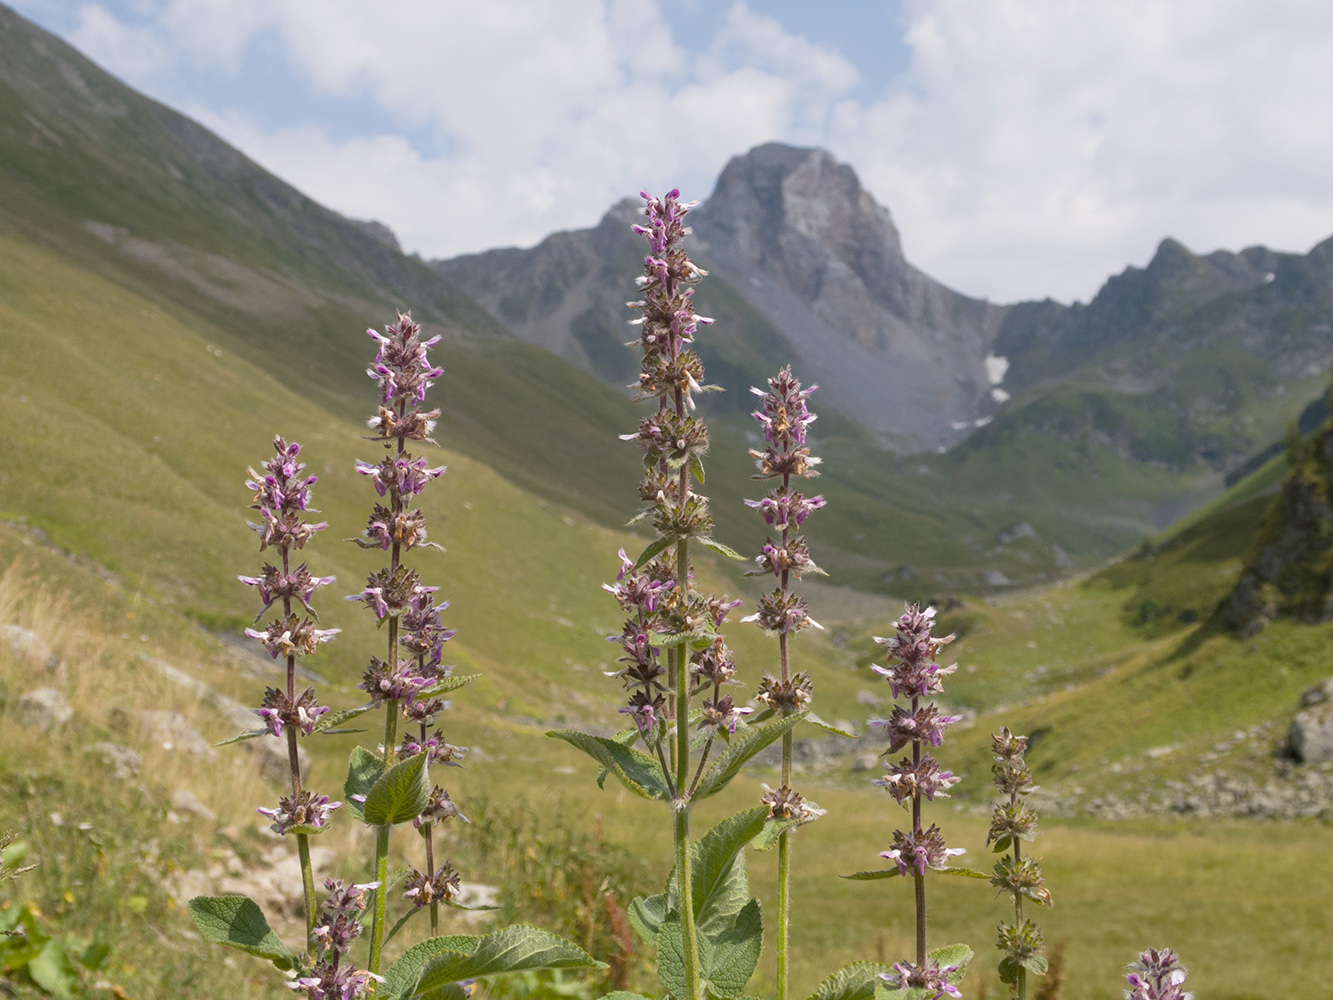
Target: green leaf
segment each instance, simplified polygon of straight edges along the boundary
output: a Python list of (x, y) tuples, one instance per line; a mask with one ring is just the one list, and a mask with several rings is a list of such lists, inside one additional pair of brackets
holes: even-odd
[(1007, 984), (1013, 984), (1017, 983), (1021, 966), (1019, 961), (1014, 955), (1007, 955), (999, 963), (998, 970), (1001, 981)]
[[(782, 833), (802, 824), (802, 820), (796, 817), (784, 819), (778, 819), (770, 817), (765, 822), (762, 829), (751, 842), (751, 847), (760, 852), (766, 852), (776, 846)], [(814, 806), (812, 802), (808, 805)]]
[(805, 718), (805, 711), (787, 717), (778, 722), (759, 727), (749, 726), (743, 733), (738, 733), (727, 749), (718, 757), (700, 782), (694, 796), (695, 799), (702, 799), (722, 790), (739, 772), (744, 763), (775, 741)]
[(613, 739), (591, 735), (571, 730), (548, 731), (547, 736), (562, 740), (582, 750), (616, 775), (628, 789), (645, 798), (656, 800), (669, 798), (669, 792), (665, 775), (658, 761), (644, 753), (622, 745)]
[(759, 900), (751, 898), (735, 917), (730, 927), (714, 940), (700, 940), (701, 979), (711, 994), (718, 997), (734, 997), (741, 993), (756, 968), (762, 950), (763, 938), (763, 923)]
[(407, 923), (407, 922), (424, 908), (413, 906), (396, 922), (385, 937), (383, 942), (388, 943)]
[(396, 764), (380, 776), (367, 794), (364, 806), (364, 819), (370, 825), (397, 824), (407, 822), (418, 816), (429, 798), (430, 788), (427, 766), (428, 753), (424, 751)]
[(811, 712), (806, 717), (806, 721), (812, 723), (830, 733), (852, 739), (856, 739), (856, 734), (850, 732), (824, 720)]
[(659, 538), (648, 545), (641, 553), (631, 568), (627, 572), (635, 572), (647, 562), (665, 550), (673, 541), (668, 538)]
[(759, 806), (741, 812), (721, 821), (691, 847), (691, 894), (697, 930), (701, 936), (713, 939), (730, 927), (749, 899), (750, 894), (742, 850), (763, 828), (768, 812), (767, 807)]
[(295, 969), (298, 963), (297, 957), (281, 940), (269, 926), (259, 906), (243, 894), (212, 897), (196, 897), (190, 900), (188, 906), (191, 915), (202, 936), (209, 941), (244, 951), (267, 960), (280, 970)]
[(442, 679), (430, 687), (417, 693), (416, 697), (419, 699), (435, 697), (461, 688), (479, 679), (481, 674), (451, 676)]
[(1009, 835), (1004, 835), (995, 842), (993, 849), (994, 853), (1001, 854), (1006, 852), (1010, 847), (1013, 838)]
[[(348, 809), (356, 818), (364, 821), (365, 817), (363, 801), (375, 783), (384, 772), (384, 765), (381, 759), (362, 747), (358, 746), (354, 748), (349, 756), (347, 777), (344, 786), (344, 795)], [(363, 800), (358, 802), (357, 795)]]
[(599, 962), (576, 945), (548, 932), (526, 925), (514, 925), (491, 933), (481, 938), (475, 950), (469, 954), (446, 951), (427, 960), (414, 987), (402, 997), (415, 997), (449, 984), (490, 975), (546, 968), (606, 968), (605, 963)]
[(934, 872), (940, 874), (980, 879), (990, 880), (991, 876), (990, 874), (973, 869), (953, 866), (947, 866), (942, 868), (927, 868), (927, 872)]
[(376, 707), (374, 701), (357, 707), (327, 714), (313, 728), (312, 733), (326, 733), (370, 711)]
[(82, 947), (73, 952), (73, 958), (90, 971), (96, 971), (104, 965), (111, 952), (111, 946), (101, 940), (88, 943), (81, 943)]
[(642, 995), (626, 991), (615, 991), (598, 998), (598, 1000), (652, 1000)]
[(682, 927), (679, 912), (674, 910), (667, 913), (661, 924), (657, 938), (657, 954), (659, 979), (672, 998), (684, 998), (689, 996), (691, 991), (687, 981)]
[(422, 968), (428, 960), (446, 952), (469, 954), (475, 950), (480, 939), (474, 936), (453, 935), (433, 938), (418, 943), (407, 950), (389, 969), (381, 991), (385, 997), (394, 1000), (409, 994), (416, 982)]
[(691, 452), (688, 457), (688, 461), (689, 469), (701, 486), (705, 484), (705, 472), (701, 457), (698, 454)]
[(902, 872), (896, 867), (890, 869), (861, 871), (848, 875), (839, 876), (848, 880), (872, 880), (885, 879), (895, 877), (899, 877)]
[(653, 645), (663, 649), (678, 645), (689, 644), (709, 644), (715, 639), (716, 633), (707, 629), (678, 633), (654, 633), (650, 641)]
[(647, 944), (651, 945), (655, 943), (662, 923), (667, 913), (667, 896), (663, 893), (646, 898), (637, 896), (629, 905), (628, 914), (631, 924)]
[(738, 561), (749, 561), (744, 556), (722, 543), (718, 542), (711, 538), (701, 538), (697, 540), (704, 546), (710, 550), (726, 558)]
[(233, 744), (252, 739), (262, 737), (269, 734), (269, 730), (266, 728), (256, 730), (243, 732), (224, 740), (213, 745), (219, 747)]
[(866, 961), (851, 963), (825, 979), (808, 1000), (872, 1000), (877, 985), (883, 985), (883, 980), (879, 979), (880, 974), (893, 972), (892, 966), (888, 964)]
[(1048, 963), (1046, 958), (1034, 955), (1022, 960), (1021, 965), (1026, 969), (1036, 975), (1041, 976), (1047, 975), (1048, 967)]
[(471, 912), (494, 911), (501, 909), (499, 905), (481, 904), (471, 905), (462, 903), (452, 899), (444, 899), (444, 904), (451, 908)]
[(39, 953), (28, 962), (26, 968), (33, 981), (45, 991), (62, 1000), (73, 1000), (79, 984), (78, 974), (62, 943), (52, 939), (44, 945)]

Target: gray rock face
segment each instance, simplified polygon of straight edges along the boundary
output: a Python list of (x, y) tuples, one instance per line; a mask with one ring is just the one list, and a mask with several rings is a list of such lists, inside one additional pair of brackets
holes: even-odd
[(714, 192), (693, 219), (700, 251), (752, 306), (787, 334), (803, 379), (820, 383), (826, 400), (913, 450), (956, 443), (997, 409), (985, 363), (1005, 309), (953, 292), (907, 262), (891, 214), (862, 187), (854, 171), (824, 151), (770, 143), (733, 159), (721, 174)]
[[(1005, 310), (947, 289), (907, 262), (890, 212), (863, 189), (854, 171), (823, 151), (771, 143), (734, 158), (721, 175), (712, 196), (689, 217), (695, 231), (690, 250), (713, 275), (697, 287), (697, 302), (710, 309), (738, 298), (775, 332), (762, 345), (764, 367), (742, 373), (729, 389), (740, 395), (790, 361), (803, 381), (821, 385), (820, 405), (839, 410), (881, 432), (886, 442), (905, 451), (932, 449), (959, 441), (997, 409), (985, 363)], [(640, 203), (628, 199), (614, 206), (593, 229), (553, 234), (536, 247), (500, 249), (431, 264), (459, 284), (515, 333), (621, 386), (634, 379), (635, 360), (622, 344), (633, 337), (625, 300), (637, 297), (633, 282), (644, 253), (643, 241), (629, 232)], [(720, 324), (699, 346), (706, 356), (716, 338), (735, 337), (739, 321)]]
[(39, 665), (51, 671), (59, 666), (59, 657), (53, 653), (46, 641), (36, 633), (15, 624), (6, 624), (0, 627), (0, 636), (8, 646), (14, 656), (33, 665)]
[(50, 729), (64, 724), (73, 716), (73, 712), (60, 692), (51, 688), (39, 688), (27, 692), (20, 696), (18, 700), (20, 719), (25, 725), (43, 729)]
[(139, 774), (142, 767), (142, 759), (138, 753), (130, 748), (107, 741), (100, 741), (91, 745), (89, 750), (111, 768), (111, 777), (116, 780), (126, 780)]

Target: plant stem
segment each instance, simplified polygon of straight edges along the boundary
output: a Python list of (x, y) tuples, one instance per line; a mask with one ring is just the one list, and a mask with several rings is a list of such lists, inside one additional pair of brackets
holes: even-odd
[[(1026, 986), (1026, 969), (1020, 965), (1017, 971), (1016, 994), (1016, 1000), (1026, 1000), (1027, 993)], [(1023, 925), (1023, 911), (1021, 894), (1015, 892), (1014, 897), (1016, 927), (1021, 929)], [(1016, 863), (1021, 862), (1021, 850), (1019, 838), (1014, 835), (1013, 842), (1014, 859)], [(1016, 801), (1018, 796), (1011, 793), (1011, 800)]]
[(376, 877), (379, 883), (375, 893), (375, 910), (373, 918), (369, 971), (375, 974), (379, 973), (383, 941), (387, 891), (387, 862), (391, 824), (383, 824), (376, 828), (377, 837), (376, 850)]
[[(699, 1000), (699, 958), (692, 899), (691, 869), (689, 846), (689, 818), (690, 802), (688, 798), (690, 737), (689, 720), (689, 666), (685, 644), (673, 646), (676, 730), (675, 787), (678, 798), (673, 802), (678, 901), (682, 932), (688, 1000)], [(677, 543), (677, 586), (683, 610), (688, 608), (688, 541), (682, 538)], [(688, 468), (682, 468), (681, 503), (685, 503), (688, 496)]]
[[(924, 874), (918, 870), (914, 872), (915, 907), (916, 911), (916, 965), (922, 968), (926, 962), (926, 907)], [(918, 789), (913, 796), (912, 804), (913, 836), (918, 843), (921, 835), (921, 794)], [(914, 771), (920, 774), (921, 752), (921, 740), (913, 740), (913, 755)], [(919, 700), (915, 695), (912, 700), (912, 716), (916, 716)]]
[(674, 806), (674, 826), (676, 858), (677, 887), (687, 989), (686, 1000), (701, 1000), (699, 977), (699, 958), (692, 895), (692, 877), (689, 844), (689, 803), (678, 799)]
[[(313, 871), (310, 857), (308, 835), (304, 833), (297, 833), (298, 854), (302, 875), (308, 953), (313, 957), (317, 952), (313, 933), (316, 917)], [(293, 796), (299, 802), (302, 790), (299, 755), (295, 728), (290, 723), (287, 727), (287, 745)], [(286, 658), (286, 683), (288, 704), (295, 701), (296, 656), (289, 652)], [(282, 546), (283, 574), (286, 578), (290, 572), (288, 546)], [(291, 596), (283, 596), (284, 620), (291, 614)]]

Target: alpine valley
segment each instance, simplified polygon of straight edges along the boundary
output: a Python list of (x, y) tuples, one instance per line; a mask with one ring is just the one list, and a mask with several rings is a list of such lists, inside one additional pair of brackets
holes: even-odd
[[(450, 793), (476, 821), (449, 846), (466, 880), (494, 885), (514, 914), (540, 923), (548, 912), (520, 874), (623, 862), (612, 883), (666, 844), (545, 729), (577, 723), (616, 730), (615, 602), (600, 589), (646, 541), (630, 527), (643, 462), (629, 434), (644, 410), (627, 387), (637, 366), (627, 307), (644, 254), (629, 199), (588, 229), (553, 234), (539, 244), (429, 262), (402, 252), (389, 229), (322, 207), (188, 118), (143, 96), (0, 3), (0, 628), (0, 831), (16, 829), (37, 869), (2, 888), (0, 922), (14, 905), (69, 944), (103, 937), (112, 949), (98, 973), (57, 969), (96, 996), (270, 998), (292, 994), (241, 955), (230, 965), (191, 937), (183, 900), (278, 870), (253, 808), (278, 793), (258, 754), (209, 745), (232, 734), (274, 673), (239, 635), (253, 620), (252, 594), (235, 580), (260, 566), (244, 481), (277, 434), (303, 442), (327, 530), (301, 556), (350, 595), (379, 561), (350, 544), (376, 498), (353, 461), (376, 457), (364, 423), (377, 405), (366, 332), (407, 309), (440, 343), (440, 487), (423, 499), (438, 552), (422, 555), (450, 607), (448, 656), (479, 681), (458, 692), (447, 721), (452, 742), (480, 748)], [(798, 773), (830, 817), (802, 832), (796, 899), (815, 929), (794, 943), (795, 990), (809, 992), (837, 964), (901, 952), (910, 932), (885, 893), (834, 876), (877, 864), (892, 802), (869, 784), (880, 749), (863, 725), (889, 702), (868, 668), (904, 599), (933, 599), (958, 639), (948, 698), (967, 720), (941, 762), (965, 777), (942, 821), (973, 856), (985, 856), (990, 731), (1004, 725), (1028, 734), (1047, 832), (1035, 845), (1060, 906), (1042, 921), (1050, 943), (1065, 942), (1065, 997), (1113, 996), (1124, 965), (1146, 944), (1171, 943), (1192, 967), (1190, 987), (1213, 998), (1324, 997), (1333, 955), (1311, 928), (1326, 924), (1333, 773), (1283, 756), (1301, 696), (1327, 677), (1328, 553), (1333, 454), (1325, 397), (1333, 351), (1333, 239), (1303, 254), (1256, 248), (1198, 254), (1167, 238), (1146, 265), (1111, 276), (1090, 303), (989, 303), (944, 286), (910, 264), (891, 214), (828, 152), (767, 143), (733, 158), (691, 217), (700, 311), (716, 319), (699, 343), (709, 380), (726, 390), (700, 397), (712, 433), (706, 480), (721, 543), (752, 556), (766, 537), (754, 512), (752, 387), (788, 363), (817, 391), (811, 441), (827, 506), (807, 524), (812, 556), (830, 577), (805, 589), (823, 632), (802, 634), (792, 664), (814, 675), (816, 710), (860, 737), (798, 736)], [(377, 636), (354, 606), (326, 598), (323, 622), (344, 632), (309, 664), (338, 708), (350, 707)], [(1003, 909), (983, 884), (941, 890), (938, 933), (987, 953)], [(729, 630), (748, 701), (776, 645), (749, 626)], [(337, 789), (352, 736), (311, 745), (311, 780)], [(698, 561), (700, 577), (751, 602), (758, 591), (733, 561)], [(560, 906), (595, 923), (598, 868)], [(515, 985), (512, 997), (582, 996), (579, 981)], [(56, 691), (70, 714), (45, 718), (24, 700), (35, 688)], [(481, 829), (513, 842), (503, 859), (478, 847)], [(581, 828), (576, 867), (553, 830)], [(329, 865), (365, 846), (329, 835)], [(49, 990), (0, 967), (0, 989)], [(988, 956), (970, 987), (1001, 990)], [(754, 884), (770, 884), (771, 855), (754, 855)]]

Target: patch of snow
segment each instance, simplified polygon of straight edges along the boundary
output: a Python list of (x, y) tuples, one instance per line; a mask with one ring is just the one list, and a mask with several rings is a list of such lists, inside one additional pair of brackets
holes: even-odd
[(1006, 357), (988, 354), (984, 360), (988, 378), (992, 386), (999, 385), (1002, 381), (1010, 365), (1009, 361)]
[(999, 387), (995, 387), (990, 390), (991, 397), (997, 404), (1002, 404), (1008, 401), (1012, 397), (1009, 393)]
[(970, 426), (970, 421), (951, 421), (950, 426), (951, 430), (956, 431), (962, 430)]
[(1264, 283), (1270, 283), (1275, 280), (1275, 273), (1271, 272), (1267, 272), (1264, 277)]
[(993, 420), (993, 416), (987, 416), (973, 421), (973, 425), (977, 428), (985, 427), (987, 425)]

